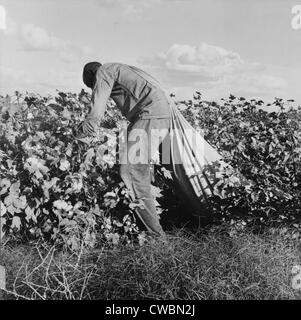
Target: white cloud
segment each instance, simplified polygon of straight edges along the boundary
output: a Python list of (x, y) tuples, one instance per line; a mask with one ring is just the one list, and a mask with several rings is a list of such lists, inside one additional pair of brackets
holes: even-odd
[(66, 46), (66, 42), (63, 41), (48, 33), (47, 31), (40, 27), (32, 24), (26, 24), (21, 26), (21, 30), (20, 35), (24, 45), (25, 49), (36, 51), (46, 51), (59, 49)]
[(204, 77), (212, 78), (216, 78), (226, 74), (234, 73), (244, 69), (256, 68), (258, 64), (244, 62), (239, 54), (225, 49), (221, 47), (210, 45), (204, 42), (197, 46), (177, 44), (172, 45), (165, 53), (160, 53), (154, 58), (143, 59), (148, 64), (165, 68), (170, 71), (188, 73), (200, 74)]
[(58, 38), (52, 34), (49, 33), (44, 29), (38, 26), (31, 24), (25, 24), (20, 27), (20, 36), (23, 46), (23, 50), (34, 51), (41, 51), (54, 52), (58, 54), (61, 59), (65, 62), (72, 62), (77, 61), (81, 58), (91, 55), (92, 49), (86, 46), (82, 47), (76, 45), (68, 41)]
[[(86, 60), (94, 52), (91, 48), (87, 46), (80, 46), (69, 41), (57, 37), (43, 28), (39, 26), (32, 24), (19, 24), (8, 15), (6, 15), (6, 27), (4, 31), (4, 35), (8, 37), (16, 37), (19, 41), (19, 45), (23, 51), (42, 52), (51, 52), (57, 55), (62, 61), (70, 63), (71, 62), (78, 62), (82, 60)], [(0, 24), (1, 22), (1, 5), (0, 7)]]
[(269, 74), (268, 67), (258, 63), (245, 61), (239, 54), (221, 47), (208, 44), (204, 42), (197, 46), (193, 46), (180, 44), (174, 44), (165, 53), (160, 53), (154, 57), (141, 59), (141, 63), (145, 66), (153, 70), (167, 86), (171, 90), (187, 92), (185, 88), (189, 88), (192, 95), (192, 88), (195, 90), (202, 90), (208, 93), (210, 97), (223, 96), (233, 93), (248, 95), (261, 95), (265, 96), (270, 95), (274, 92), (282, 93), (287, 85), (284, 79)]
[[(92, 49), (87, 46), (82, 46), (60, 38), (41, 27), (33, 24), (22, 24), (18, 23), (8, 15), (6, 20), (7, 24), (2, 37), (1, 42), (7, 50), (0, 61), (0, 94), (12, 93), (16, 90), (23, 92), (26, 91), (33, 91), (41, 93), (55, 92), (55, 89), (66, 91), (78, 91), (82, 86), (82, 77), (81, 79), (82, 66), (86, 61), (90, 59), (93, 53)], [(39, 60), (46, 59), (51, 62), (51, 68), (47, 63), (40, 67), (35, 66), (29, 67), (35, 59)], [(14, 63), (7, 52), (13, 52), (12, 57), (20, 57), (16, 65)], [(22, 59), (24, 65), (19, 65)], [(29, 61), (27, 66), (25, 61)], [(66, 62), (71, 64), (66, 66)]]

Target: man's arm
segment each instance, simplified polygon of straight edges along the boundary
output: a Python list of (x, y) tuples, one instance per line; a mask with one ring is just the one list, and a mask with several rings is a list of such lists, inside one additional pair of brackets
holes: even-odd
[(97, 124), (104, 116), (106, 109), (106, 105), (111, 93), (114, 83), (114, 77), (108, 72), (100, 67), (101, 68), (97, 71), (96, 78), (96, 83), (92, 93), (92, 107), (90, 112), (83, 123), (83, 134), (89, 136), (87, 135), (92, 135), (96, 133)]

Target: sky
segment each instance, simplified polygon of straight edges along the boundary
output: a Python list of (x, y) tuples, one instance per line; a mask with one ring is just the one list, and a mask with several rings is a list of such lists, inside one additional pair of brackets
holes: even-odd
[(0, 0), (0, 94), (12, 93), (16, 90), (45, 94), (61, 90), (71, 92), (78, 92), (83, 88), (87, 89), (82, 82), (82, 71), (84, 64), (90, 61), (126, 63), (140, 67), (156, 77), (168, 93), (175, 93), (177, 98), (184, 99), (191, 98), (195, 90), (200, 91), (205, 99), (214, 100), (227, 97), (231, 94), (248, 98), (255, 98), (270, 102), (276, 97), (287, 99), (294, 99), (301, 105), (301, 28), (292, 28), (292, 19), (297, 15), (291, 11), (295, 5), (301, 5), (301, 0), (94, 0)]

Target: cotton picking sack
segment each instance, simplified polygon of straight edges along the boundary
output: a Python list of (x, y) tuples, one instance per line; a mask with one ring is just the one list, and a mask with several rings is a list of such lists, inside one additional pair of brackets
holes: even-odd
[(171, 148), (171, 160), (173, 172), (177, 184), (188, 200), (193, 208), (200, 216), (205, 215), (204, 205), (209, 196), (220, 195), (215, 185), (219, 180), (221, 173), (227, 164), (222, 160), (222, 156), (204, 139), (198, 131), (193, 128), (183, 116), (177, 108), (171, 101), (171, 126), (170, 130)]

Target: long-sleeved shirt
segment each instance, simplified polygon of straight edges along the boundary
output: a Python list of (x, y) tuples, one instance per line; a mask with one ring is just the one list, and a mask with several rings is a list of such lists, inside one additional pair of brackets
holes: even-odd
[(95, 130), (98, 121), (103, 118), (106, 108), (107, 100), (111, 97), (120, 111), (130, 122), (134, 122), (139, 118), (143, 119), (158, 118), (169, 118), (170, 114), (169, 103), (165, 94), (156, 79), (155, 79), (147, 73), (135, 67), (119, 63), (108, 63), (100, 66), (96, 74), (96, 80), (92, 95), (92, 106), (91, 111), (85, 120), (83, 126), (83, 130), (85, 134), (92, 134)]

